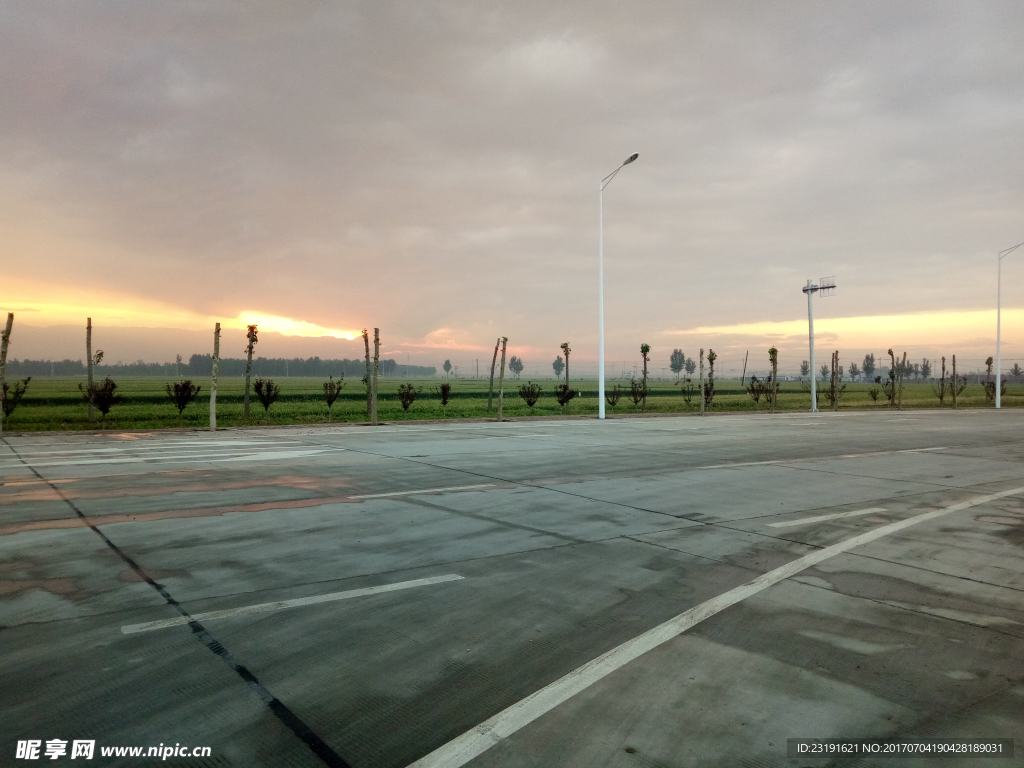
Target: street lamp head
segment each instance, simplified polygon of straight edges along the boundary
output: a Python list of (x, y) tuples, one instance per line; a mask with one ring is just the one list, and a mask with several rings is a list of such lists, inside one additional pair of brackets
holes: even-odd
[(640, 153), (633, 153), (623, 162), (623, 166), (631, 163), (638, 159)]

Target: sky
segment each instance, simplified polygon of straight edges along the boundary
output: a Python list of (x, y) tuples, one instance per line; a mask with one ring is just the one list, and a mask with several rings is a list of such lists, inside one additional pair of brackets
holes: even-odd
[[(954, 354), (976, 366), (995, 349), (996, 253), (1024, 240), (1024, 7), (1018, 2), (416, 2), (162, 3), (41, 1), (0, 3), (0, 307), (15, 314), (13, 358), (84, 358), (84, 319), (90, 316), (109, 359), (160, 361), (211, 351), (214, 321), (240, 338), (246, 322), (258, 322), (266, 356), (360, 357), (362, 328), (380, 327), (385, 353), (402, 363), (488, 367), (497, 336), (527, 362), (525, 376), (549, 375), (561, 342), (570, 341), (577, 370), (595, 370), (597, 355), (598, 182), (632, 152), (641, 153), (604, 192), (605, 304), (609, 372), (640, 364), (639, 344), (652, 345), (652, 368), (665, 368), (672, 349), (715, 348), (725, 371), (738, 371), (748, 350), (753, 371), (767, 366), (767, 347), (777, 344), (784, 372), (808, 357), (806, 281), (833, 275), (837, 294), (814, 300), (819, 361), (838, 348), (844, 362), (893, 347), (914, 359)], [(1003, 260), (1003, 356), (1006, 367), (1024, 356), (1024, 248)]]

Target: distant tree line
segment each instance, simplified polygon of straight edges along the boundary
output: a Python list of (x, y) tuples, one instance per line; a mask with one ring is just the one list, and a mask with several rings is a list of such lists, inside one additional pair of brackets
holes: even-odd
[[(253, 359), (253, 374), (259, 376), (294, 376), (315, 377), (340, 376), (360, 378), (365, 374), (365, 360), (307, 358), (260, 358)], [(7, 371), (13, 376), (86, 376), (86, 365), (80, 360), (51, 361), (50, 360), (8, 360)], [(175, 363), (146, 363), (139, 361), (128, 364), (98, 365), (93, 370), (97, 377), (120, 376), (124, 377), (145, 376), (175, 377), (179, 375), (179, 366)], [(397, 364), (394, 360), (381, 360), (381, 374), (390, 377), (427, 377), (436, 375), (435, 366), (410, 366)], [(188, 377), (209, 376), (212, 370), (212, 355), (193, 354), (188, 362), (180, 364), (180, 375)], [(221, 358), (219, 366), (219, 376), (243, 376), (245, 372), (246, 358)]]

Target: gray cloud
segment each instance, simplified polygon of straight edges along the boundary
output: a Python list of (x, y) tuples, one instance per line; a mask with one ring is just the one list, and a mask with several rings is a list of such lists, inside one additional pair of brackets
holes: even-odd
[[(597, 181), (632, 150), (642, 154), (606, 192), (609, 345), (618, 358), (667, 329), (799, 317), (806, 309), (799, 288), (807, 277), (835, 274), (842, 289), (826, 311), (840, 315), (991, 306), (994, 251), (1024, 239), (1021, 132), (1024, 10), (1019, 3), (388, 3), (233, 3), (37, 2), (0, 5), (0, 200), (18, 201), (0, 220), (9, 229), (28, 221), (110, 254), (85, 261), (63, 250), (8, 267), (17, 274), (71, 284), (110, 285), (226, 318), (249, 308), (341, 328), (381, 325), (394, 338), (414, 341), (439, 328), (457, 329), (486, 346), (499, 331), (526, 345), (553, 348), (569, 337), (582, 358), (594, 355)], [(1008, 285), (1007, 301), (1024, 305), (1024, 294)]]

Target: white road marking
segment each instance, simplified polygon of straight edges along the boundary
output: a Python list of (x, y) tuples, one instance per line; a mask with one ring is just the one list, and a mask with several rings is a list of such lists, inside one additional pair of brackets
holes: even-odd
[(295, 441), (270, 441), (266, 440), (238, 441), (211, 441), (165, 442), (147, 444), (128, 444), (118, 447), (93, 448), (87, 447), (33, 451), (29, 450), (18, 449), (19, 455), (27, 456), (32, 455), (48, 455), (86, 453), (117, 453), (152, 450), (162, 450), (167, 448), (184, 449), (195, 448), (199, 449), (222, 448), (229, 448), (241, 446), (294, 445)]
[(371, 494), (353, 495), (348, 498), (356, 499), (364, 499), (411, 495), (431, 493), (477, 489), (493, 487), (493, 484), (480, 484), (474, 485), (434, 488)]
[(191, 619), (182, 617), (124, 626), (120, 627), (123, 634), (132, 634), (188, 624), (191, 620), (206, 621), (241, 615), (260, 613), (354, 598), (369, 595), (378, 594), (464, 579), (461, 575), (451, 574), (442, 576), (431, 577), (384, 585), (295, 599), (259, 604), (231, 609), (227, 609), (192, 615)]
[(907, 449), (839, 455), (835, 456), (820, 456), (801, 458), (771, 460), (752, 462), (741, 462), (702, 466), (696, 468), (701, 470), (742, 467), (775, 464), (788, 464), (802, 462), (871, 457), (904, 453), (914, 453), (947, 450), (947, 447), (934, 447), (930, 448)]
[(692, 608), (609, 651), (509, 707), (467, 732), (411, 764), (408, 768), (459, 768), (556, 707), (640, 656), (685, 632), (699, 623), (748, 598), (817, 564), (862, 545), (921, 523), (1004, 497), (1024, 493), (1024, 486), (1009, 490), (979, 497), (883, 526), (801, 557)]
[(18, 468), (25, 465), (32, 467), (70, 466), (100, 464), (149, 463), (161, 461), (179, 461), (183, 462), (198, 461), (207, 462), (242, 461), (247, 460), (260, 461), (308, 456), (318, 454), (330, 450), (347, 450), (339, 448), (329, 449), (323, 448), (308, 450), (265, 451), (257, 451), (242, 449), (235, 451), (224, 451), (206, 454), (187, 454), (166, 456), (156, 455), (141, 457), (105, 457), (93, 459), (73, 459), (54, 461), (15, 463), (10, 461), (0, 465), (0, 469)]
[(867, 508), (865, 509), (824, 515), (783, 522), (774, 523), (768, 524), (768, 527), (789, 527), (836, 519), (848, 518), (865, 515), (878, 512), (885, 512), (886, 508)]

